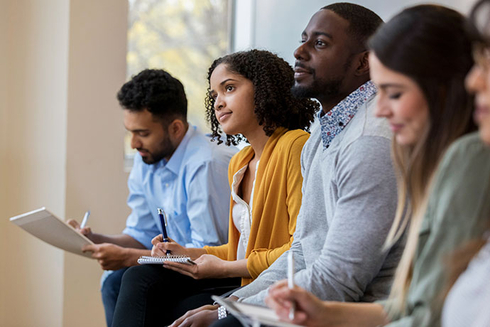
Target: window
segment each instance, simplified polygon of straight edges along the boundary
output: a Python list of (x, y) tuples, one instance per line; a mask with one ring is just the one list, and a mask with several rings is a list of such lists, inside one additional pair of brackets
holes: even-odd
[[(147, 68), (163, 68), (183, 83), (188, 100), (188, 119), (191, 124), (196, 125), (206, 132), (210, 131), (204, 119), (204, 99), (207, 88), (207, 71), (212, 62), (217, 58), (229, 52), (230, 24), (230, 0), (129, 0), (128, 52), (127, 57), (127, 79)], [(125, 137), (125, 168), (131, 168), (134, 153), (130, 145), (130, 134)]]

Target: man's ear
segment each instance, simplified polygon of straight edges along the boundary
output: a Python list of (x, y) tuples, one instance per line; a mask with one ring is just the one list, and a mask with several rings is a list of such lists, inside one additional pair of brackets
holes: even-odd
[(179, 143), (185, 135), (187, 131), (187, 123), (184, 123), (181, 119), (177, 118), (176, 117), (168, 126), (168, 132), (170, 136), (173, 140), (178, 140)]
[(366, 50), (356, 55), (358, 56), (358, 60), (356, 61), (357, 65), (356, 71), (355, 72), (356, 76), (362, 76), (368, 74), (369, 74), (369, 52), (370, 51)]

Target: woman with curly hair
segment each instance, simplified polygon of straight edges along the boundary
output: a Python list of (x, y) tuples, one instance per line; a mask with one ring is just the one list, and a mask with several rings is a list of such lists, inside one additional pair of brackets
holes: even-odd
[(195, 265), (167, 262), (161, 267), (147, 265), (130, 268), (124, 276), (112, 326), (143, 326), (170, 323), (188, 310), (212, 302), (210, 295), (224, 293), (241, 277), (241, 285), (248, 284), (290, 247), (301, 202), (301, 191), (302, 179), (300, 163), (301, 150), (309, 135), (306, 131), (313, 120), (319, 104), (311, 100), (294, 98), (290, 90), (294, 82), (294, 71), (287, 62), (268, 51), (252, 50), (231, 54), (218, 59), (211, 65), (208, 75), (209, 88), (206, 100), (206, 114), (216, 140), (221, 144), (222, 132), (226, 133), (226, 144), (236, 145), (244, 139), (250, 144), (234, 156), (230, 162), (228, 174), (231, 188), (229, 242), (220, 246), (197, 248), (187, 248), (175, 242), (162, 242), (162, 235), (154, 237), (152, 255), (164, 257), (168, 250), (174, 255), (186, 255), (195, 261)]

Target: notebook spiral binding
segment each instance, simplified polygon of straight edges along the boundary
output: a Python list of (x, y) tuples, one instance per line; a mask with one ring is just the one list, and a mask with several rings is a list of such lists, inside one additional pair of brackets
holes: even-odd
[(157, 257), (146, 256), (142, 256), (136, 261), (140, 264), (162, 264), (167, 261), (174, 262), (190, 264), (195, 264), (190, 258), (190, 257), (182, 255), (167, 255), (169, 256)]

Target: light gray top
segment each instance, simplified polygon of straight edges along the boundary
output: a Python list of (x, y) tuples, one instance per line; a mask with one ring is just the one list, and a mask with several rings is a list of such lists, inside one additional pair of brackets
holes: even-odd
[[(381, 250), (394, 217), (396, 206), (396, 183), (390, 155), (390, 140), (391, 134), (385, 121), (374, 117), (375, 102), (373, 97), (360, 106), (357, 113), (341, 133), (335, 137), (328, 148), (323, 150), (320, 129), (318, 125), (312, 129), (312, 133), (302, 152), (303, 198), (291, 249), (295, 255), (295, 283), (311, 292), (323, 300), (354, 301), (372, 301), (388, 296), (394, 273), (403, 249), (397, 244), (386, 254)], [(263, 304), (267, 289), (274, 282), (287, 278), (287, 251), (250, 284), (234, 293), (241, 301), (258, 304)]]

